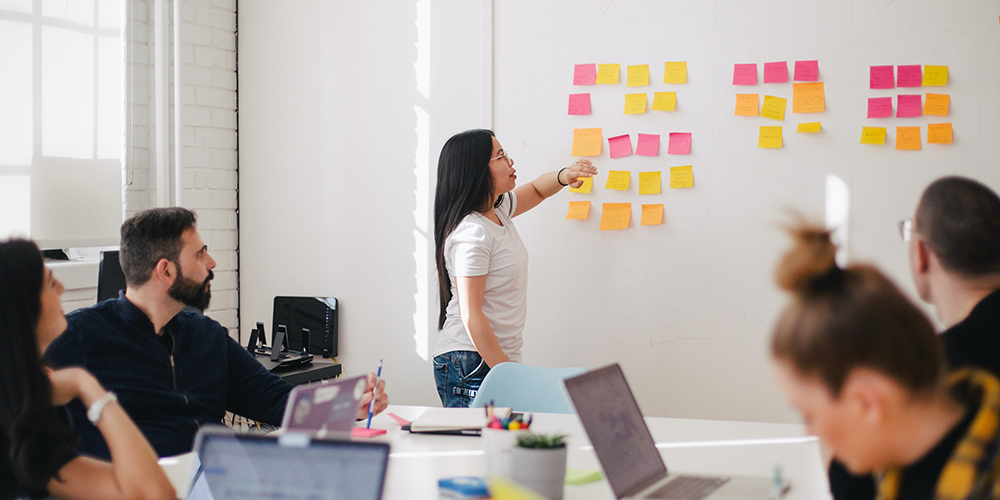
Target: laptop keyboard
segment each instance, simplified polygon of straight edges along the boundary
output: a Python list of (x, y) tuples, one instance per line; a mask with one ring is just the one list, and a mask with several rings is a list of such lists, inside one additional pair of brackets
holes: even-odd
[(702, 477), (687, 476), (680, 476), (669, 482), (659, 489), (650, 494), (645, 498), (677, 500), (699, 500), (703, 499), (730, 480), (726, 478)]

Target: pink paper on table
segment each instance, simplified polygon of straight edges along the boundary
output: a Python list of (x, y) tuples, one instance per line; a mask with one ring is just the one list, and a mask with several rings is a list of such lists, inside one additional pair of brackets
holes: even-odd
[(647, 156), (658, 156), (658, 152), (660, 143), (660, 135), (654, 134), (646, 134), (638, 133), (638, 143), (636, 151), (636, 155)]
[(918, 117), (922, 115), (922, 96), (918, 94), (916, 95), (897, 95), (897, 109), (896, 116), (897, 118)]
[(569, 94), (569, 115), (587, 115), (591, 114), (591, 97), (589, 93), (585, 93), (581, 94)]
[(391, 412), (387, 413), (387, 415), (397, 422), (401, 426), (403, 426), (411, 424), (411, 421), (405, 419)]
[(609, 138), (610, 156), (613, 159), (632, 155), (633, 152), (629, 134)]
[(733, 85), (757, 85), (757, 65), (755, 64), (735, 64), (734, 68)]
[(811, 81), (813, 82), (818, 81), (818, 60), (810, 60), (808, 61), (795, 61), (794, 81)]
[(892, 116), (892, 97), (884, 97), (882, 98), (868, 98), (868, 109), (867, 118), (884, 118)]
[(764, 63), (764, 72), (763, 83), (785, 83), (788, 79), (787, 61), (783, 61), (777, 62)]
[(922, 65), (901, 65), (897, 67), (897, 87), (922, 87)]
[(596, 64), (576, 64), (574, 71), (574, 85), (594, 85), (596, 82)]
[(691, 145), (692, 137), (692, 133), (669, 133), (669, 139), (668, 154), (689, 154)]
[(870, 66), (870, 89), (888, 89), (895, 88), (894, 69), (893, 65), (888, 65), (884, 66)]
[(359, 427), (354, 427), (351, 433), (351, 437), (358, 438), (371, 438), (382, 435), (388, 432), (384, 429), (365, 428)]

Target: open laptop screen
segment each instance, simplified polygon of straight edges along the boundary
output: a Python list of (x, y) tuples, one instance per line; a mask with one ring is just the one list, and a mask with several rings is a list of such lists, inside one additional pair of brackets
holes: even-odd
[(202, 435), (198, 447), (201, 469), (189, 498), (211, 498), (215, 500), (260, 499), (280, 498), (285, 500), (333, 498), (346, 498), (360, 500), (377, 500), (381, 498), (390, 447), (386, 443), (315, 440), (290, 446), (280, 443), (277, 437), (208, 433)]
[(667, 470), (618, 363), (564, 380), (565, 385), (612, 488), (617, 498), (634, 495), (666, 475)]

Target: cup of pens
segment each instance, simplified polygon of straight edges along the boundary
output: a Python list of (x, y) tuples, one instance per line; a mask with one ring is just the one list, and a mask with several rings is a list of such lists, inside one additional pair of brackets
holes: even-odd
[(525, 419), (520, 415), (513, 417), (501, 418), (495, 414), (492, 403), (486, 407), (488, 423), (482, 430), (481, 436), (484, 454), (484, 477), (499, 477), (507, 479), (511, 478), (510, 469), (511, 462), (510, 458), (512, 449), (516, 446), (517, 438), (527, 433), (530, 427), (531, 418)]

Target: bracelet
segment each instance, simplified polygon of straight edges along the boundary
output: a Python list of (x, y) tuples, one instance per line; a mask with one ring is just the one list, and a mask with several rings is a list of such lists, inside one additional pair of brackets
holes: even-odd
[(108, 391), (91, 405), (87, 411), (87, 416), (91, 423), (96, 426), (102, 417), (103, 411), (107, 404), (113, 401), (117, 401), (118, 399), (114, 392)]
[(565, 187), (566, 185), (567, 187), (568, 183), (566, 184), (562, 183), (560, 177), (561, 177), (561, 173), (569, 167), (563, 167), (562, 169), (558, 171), (557, 176), (557, 181), (560, 185)]

